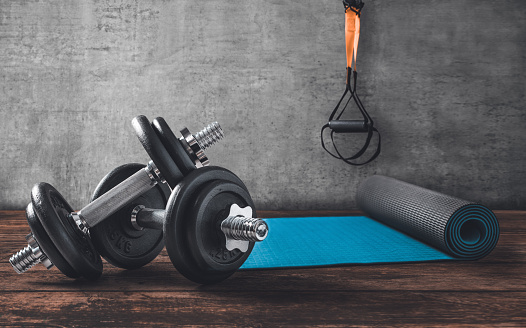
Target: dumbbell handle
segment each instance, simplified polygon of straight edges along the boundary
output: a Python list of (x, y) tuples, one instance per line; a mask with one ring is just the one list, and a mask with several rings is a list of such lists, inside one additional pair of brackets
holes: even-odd
[(134, 174), (87, 205), (78, 212), (71, 214), (77, 222), (83, 231), (82, 224), (87, 229), (95, 226), (106, 218), (122, 208), (134, 199), (143, 194), (155, 186), (158, 182), (165, 182), (151, 160), (147, 167), (138, 171)]
[[(234, 241), (231, 246), (237, 248), (244, 252), (248, 249), (248, 242), (252, 241), (256, 242), (264, 240), (268, 234), (268, 226), (263, 219), (247, 217), (240, 215), (229, 216), (221, 222), (221, 230), (225, 235), (227, 242), (227, 248), (231, 248), (229, 240)], [(158, 230), (162, 230), (164, 224), (166, 211), (163, 209), (152, 209), (146, 208), (142, 205), (138, 205), (133, 210), (131, 216), (131, 224), (138, 230), (145, 228), (149, 228)], [(246, 242), (240, 244), (235, 241)]]
[(159, 230), (163, 230), (164, 220), (166, 211), (163, 209), (152, 209), (146, 208), (142, 205), (137, 205), (133, 210), (131, 216), (131, 222), (133, 227), (138, 230), (142, 230), (144, 228), (149, 228)]

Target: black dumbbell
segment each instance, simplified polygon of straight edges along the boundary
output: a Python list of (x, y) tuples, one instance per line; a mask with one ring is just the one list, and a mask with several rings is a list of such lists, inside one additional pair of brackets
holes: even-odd
[[(216, 122), (194, 135), (190, 134), (186, 128), (181, 131), (184, 137), (177, 139), (166, 123), (163, 118), (156, 118), (151, 125), (146, 116), (139, 116), (133, 119), (132, 124), (141, 143), (148, 153), (152, 160), (146, 168), (141, 168), (106, 192), (99, 188), (98, 197), (80, 211), (75, 213), (59, 192), (47, 183), (36, 184), (32, 190), (32, 201), (26, 209), (26, 215), (32, 232), (27, 236), (28, 246), (11, 257), (10, 262), (17, 273), (22, 273), (41, 261), (48, 269), (54, 265), (67, 276), (74, 278), (81, 276), (91, 279), (97, 279), (102, 271), (102, 263), (98, 251), (105, 255), (111, 263), (125, 267), (136, 267), (147, 263), (162, 250), (162, 238), (157, 231), (146, 232), (140, 235), (135, 235), (140, 255), (124, 253), (112, 258), (111, 250), (115, 248), (115, 244), (105, 244), (98, 236), (106, 233), (105, 229), (97, 229), (97, 225), (106, 218), (125, 206), (135, 199), (156, 187), (152, 192), (167, 194), (159, 182), (166, 182), (172, 189), (188, 173), (199, 167), (208, 165), (208, 160), (202, 151), (224, 136), (220, 127)], [(92, 232), (95, 246), (89, 236)], [(127, 261), (134, 258), (133, 264)], [(144, 196), (151, 200), (153, 196)]]
[[(247, 259), (254, 246), (254, 242), (264, 240), (268, 233), (268, 226), (263, 220), (257, 219), (254, 204), (244, 183), (234, 173), (219, 167), (208, 167), (191, 173), (185, 177), (171, 195), (164, 214), (165, 219), (163, 229), (165, 236), (166, 249), (173, 264), (178, 271), (187, 278), (195, 282), (203, 284), (220, 282), (233, 274)], [(136, 217), (140, 221), (141, 211)]]
[[(179, 272), (192, 281), (204, 284), (219, 282), (229, 277), (243, 264), (250, 254), (255, 242), (264, 240), (268, 233), (268, 226), (263, 220), (255, 218), (254, 204), (245, 185), (235, 174), (223, 168), (211, 166), (192, 172), (185, 176), (171, 194), (165, 209), (159, 209), (165, 200), (165, 195), (160, 191), (141, 196), (103, 222), (126, 223), (129, 235), (151, 230), (163, 232), (168, 254), (173, 264)], [(127, 164), (115, 169), (108, 175), (113, 178), (103, 180), (99, 187), (104, 190), (133, 173), (139, 164)], [(126, 242), (115, 235), (111, 242), (120, 243)]]

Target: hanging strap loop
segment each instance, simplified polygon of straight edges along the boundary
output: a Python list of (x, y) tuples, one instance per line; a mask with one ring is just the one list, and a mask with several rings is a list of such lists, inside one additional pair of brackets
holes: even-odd
[[(321, 141), (323, 149), (329, 153), (332, 157), (343, 160), (346, 163), (352, 165), (364, 165), (374, 160), (380, 154), (381, 146), (381, 139), (380, 134), (374, 126), (374, 122), (366, 110), (357, 94), (357, 74), (356, 67), (357, 51), (360, 32), (360, 14), (364, 4), (361, 0), (343, 0), (345, 11), (345, 28), (347, 64), (346, 85), (345, 91), (329, 117), (329, 122), (324, 125), (321, 130)], [(360, 150), (352, 156), (344, 157), (337, 148), (334, 137), (334, 133), (368, 133), (364, 144)], [(351, 99), (353, 100), (362, 115), (362, 120), (340, 120)], [(369, 146), (375, 131), (378, 135), (378, 142), (376, 151), (369, 159), (364, 162), (359, 163), (352, 161), (359, 158), (365, 153)], [(327, 128), (331, 129), (330, 136), (335, 153), (328, 150), (325, 144), (324, 136), (324, 132)], [(351, 96), (345, 103), (340, 112), (339, 110), (348, 92)]]

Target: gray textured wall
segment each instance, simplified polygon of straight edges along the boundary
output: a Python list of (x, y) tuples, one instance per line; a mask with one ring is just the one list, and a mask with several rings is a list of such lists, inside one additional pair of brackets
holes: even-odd
[(344, 88), (345, 61), (343, 6), (339, 0), (265, 1), (228, 0), (212, 1), (0, 1), (0, 209), (22, 209), (29, 201), (30, 186), (39, 181), (51, 182), (78, 209), (85, 203), (104, 174), (116, 166), (128, 162), (148, 162), (129, 124), (134, 115), (164, 116), (174, 129), (187, 125), (194, 131), (210, 121), (219, 120), (227, 133), (226, 143), (208, 152), (213, 163), (231, 169), (246, 181), (260, 209), (347, 209), (355, 207), (354, 194), (358, 184), (368, 175), (383, 174), (498, 208), (526, 209), (525, 133), (526, 55), (526, 1), (461, 1), (447, 0), (367, 1), (362, 17), (362, 33), (358, 57), (362, 100), (375, 119), (384, 139), (383, 152), (377, 161), (365, 167), (353, 168), (327, 156), (319, 145), (319, 131)]

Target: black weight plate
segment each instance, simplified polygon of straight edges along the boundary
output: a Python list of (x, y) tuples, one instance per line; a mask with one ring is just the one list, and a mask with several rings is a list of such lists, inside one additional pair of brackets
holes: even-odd
[(154, 131), (150, 123), (146, 117), (142, 115), (136, 117), (131, 121), (139, 140), (146, 151), (161, 173), (163, 177), (171, 188), (174, 188), (183, 176), (177, 165), (172, 159), (170, 155)]
[[(138, 205), (142, 205), (148, 208), (159, 209), (165, 208), (170, 191), (166, 184), (157, 184), (156, 186), (132, 201), (127, 205), (98, 224), (90, 229), (91, 239), (97, 250), (109, 263), (120, 268), (131, 269), (142, 267), (154, 260), (164, 247), (163, 234), (161, 230), (157, 230), (145, 228), (139, 231), (132, 227), (130, 219), (132, 210)], [(126, 179), (145, 167), (143, 164), (132, 163), (117, 167), (105, 176), (98, 185), (90, 201), (93, 201)]]
[(69, 214), (73, 212), (73, 210), (60, 193), (53, 187), (46, 183), (39, 183), (33, 187), (31, 196), (32, 200), (33, 208), (49, 237), (58, 250), (75, 271), (88, 279), (93, 280), (97, 279), (102, 274), (102, 262), (100, 257), (88, 236), (82, 233), (78, 228), (76, 224)]
[(57, 267), (62, 273), (71, 278), (78, 278), (81, 274), (75, 271), (57, 249), (47, 234), (44, 228), (41, 224), (33, 208), (32, 202), (31, 204), (30, 202), (26, 208), (26, 216), (29, 226), (43, 253), (48, 257), (55, 267)]
[(219, 281), (225, 279), (220, 275), (201, 275), (201, 270), (195, 260), (188, 239), (189, 228), (187, 224), (188, 220), (191, 215), (192, 206), (195, 202), (198, 193), (205, 185), (216, 180), (222, 180), (236, 184), (248, 192), (246, 187), (241, 180), (235, 174), (224, 168), (213, 166), (208, 166), (191, 172), (186, 176), (174, 190), (171, 195), (166, 208), (166, 217), (164, 225), (165, 242), (167, 251), (174, 266), (179, 272), (187, 278), (195, 282), (202, 283), (210, 283)]
[[(254, 210), (254, 204), (248, 192), (240, 186), (234, 183), (221, 180), (216, 180), (206, 185), (198, 194), (190, 209), (191, 213), (187, 223), (188, 233), (188, 242), (194, 258), (198, 266), (201, 270), (200, 275), (208, 277), (206, 283), (221, 281), (231, 275), (243, 264), (250, 254), (254, 246), (254, 242), (249, 242), (249, 249), (245, 252), (241, 252), (238, 248), (230, 251), (225, 248), (225, 237), (223, 233), (220, 229), (221, 223), (229, 214), (231, 205), (236, 204), (242, 208), (249, 206)], [(253, 216), (257, 215), (253, 211)]]
[(187, 153), (184, 149), (180, 141), (176, 137), (166, 122), (163, 117), (157, 117), (152, 122), (152, 126), (161, 141), (165, 147), (172, 158), (180, 169), (184, 176), (185, 175), (192, 171), (196, 169), (195, 164)]

